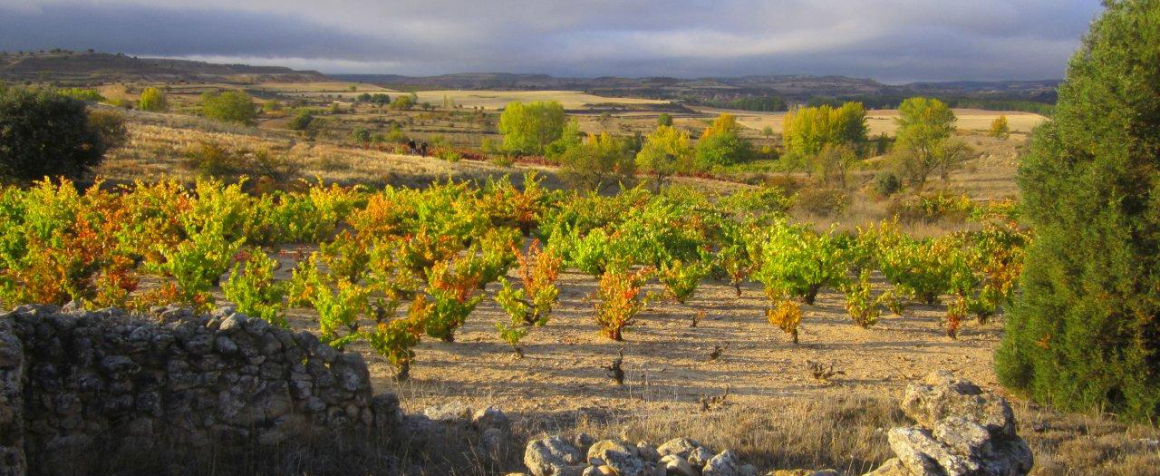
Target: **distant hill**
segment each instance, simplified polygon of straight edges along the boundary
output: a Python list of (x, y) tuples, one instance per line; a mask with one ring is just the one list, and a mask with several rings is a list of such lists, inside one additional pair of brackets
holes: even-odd
[(594, 78), (561, 78), (543, 75), (500, 73), (464, 73), (423, 77), (387, 75), (342, 74), (329, 76), (346, 81), (370, 83), (395, 89), (489, 89), (512, 90), (577, 90), (599, 95), (675, 100), (695, 104), (726, 106), (750, 98), (776, 97), (791, 103), (803, 103), (820, 100), (860, 100), (874, 107), (889, 107), (910, 96), (921, 95), (942, 97), (971, 106), (984, 107), (989, 103), (1033, 102), (1045, 105), (1053, 104), (1060, 80), (1030, 81), (913, 83), (901, 85), (887, 85), (874, 80), (839, 76), (779, 75), (732, 77), (712, 77), (689, 79), (665, 77), (637, 78), (604, 77)]
[(326, 81), (327, 77), (316, 71), (299, 71), (284, 67), (268, 66), (253, 66), (238, 64), (218, 64), (198, 61), (142, 58), (118, 54), (55, 50), (44, 53), (0, 53), (0, 80), (11, 82), (50, 82), (71, 86), (91, 85), (104, 83), (133, 81), (148, 82), (219, 82), (243, 84), (268, 81), (289, 82)]
[(569, 78), (538, 74), (492, 73), (464, 73), (422, 77), (356, 74), (325, 75), (315, 71), (299, 71), (284, 67), (223, 64), (184, 60), (141, 58), (118, 54), (54, 50), (40, 53), (0, 53), (0, 80), (11, 82), (47, 82), (65, 86), (87, 86), (116, 82), (164, 82), (252, 84), (262, 82), (310, 82), (336, 80), (368, 83), (401, 90), (455, 89), (460, 90), (559, 90), (580, 91), (602, 96), (659, 99), (690, 105), (757, 110), (782, 110), (793, 104), (838, 102), (850, 100), (860, 101), (872, 108), (893, 108), (906, 97), (921, 95), (943, 98), (957, 107), (1046, 112), (1055, 101), (1059, 80), (982, 82), (970, 81), (946, 82), (923, 82), (899, 85), (888, 85), (869, 79), (834, 76), (790, 75), (757, 75), (738, 77), (675, 78), (669, 77), (631, 78), (615, 77)]

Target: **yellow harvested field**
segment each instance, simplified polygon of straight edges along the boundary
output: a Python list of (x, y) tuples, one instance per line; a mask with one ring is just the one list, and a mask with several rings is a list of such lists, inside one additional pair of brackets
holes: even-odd
[[(1006, 115), (1012, 133), (1023, 134), (1028, 133), (1046, 119), (1043, 115), (1014, 111), (988, 111), (973, 109), (954, 109), (955, 114), (958, 118), (957, 128), (962, 131), (986, 131), (997, 117)], [(734, 114), (742, 125), (759, 130), (769, 126), (780, 133), (785, 112), (770, 113), (704, 108), (697, 108), (702, 112), (714, 114), (724, 112)], [(898, 110), (871, 110), (866, 113), (871, 136), (885, 132), (892, 136), (896, 131), (895, 119), (899, 116)]]
[(481, 107), (485, 109), (499, 109), (509, 102), (557, 101), (567, 109), (581, 109), (588, 105), (605, 104), (632, 105), (665, 104), (669, 101), (629, 98), (617, 98), (597, 96), (577, 91), (534, 91), (437, 90), (417, 92), (420, 103), (427, 102), (441, 106), (445, 97), (466, 108)]
[(327, 81), (325, 82), (311, 82), (307, 83), (291, 82), (266, 82), (250, 89), (265, 90), (289, 94), (298, 93), (336, 93), (351, 94), (350, 86), (357, 88), (354, 94), (392, 92), (394, 91), (371, 84), (340, 81)]

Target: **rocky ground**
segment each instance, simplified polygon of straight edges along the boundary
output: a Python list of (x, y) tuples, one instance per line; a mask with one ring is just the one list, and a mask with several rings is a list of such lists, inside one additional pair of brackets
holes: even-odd
[[(1017, 433), (1015, 415), (1006, 399), (944, 370), (931, 373), (921, 381), (909, 385), (899, 407), (914, 424), (889, 429), (888, 442), (895, 456), (864, 476), (1020, 476), (1028, 474), (1034, 464), (1031, 448)], [(713, 449), (692, 438), (677, 437), (655, 446), (646, 441), (630, 442), (623, 439), (596, 439), (585, 432), (537, 437), (526, 444), (522, 461), (527, 472), (510, 475), (553, 476), (757, 476), (761, 470), (758, 466), (745, 462), (731, 449)], [(408, 417), (409, 425), (433, 432), (450, 427), (472, 428), (482, 434), (479, 453), (498, 460), (502, 459), (511, 438), (511, 422), (503, 411), (490, 407), (473, 412), (463, 404), (453, 403), (426, 409), (422, 414)], [(833, 469), (814, 470), (769, 470), (767, 476), (838, 476), (844, 474)]]

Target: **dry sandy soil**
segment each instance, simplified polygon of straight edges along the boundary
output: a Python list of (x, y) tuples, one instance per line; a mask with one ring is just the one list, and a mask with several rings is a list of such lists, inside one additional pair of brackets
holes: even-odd
[[(368, 357), (376, 389), (397, 391), (408, 412), (456, 399), (474, 406), (491, 405), (521, 413), (552, 413), (587, 408), (611, 410), (698, 410), (700, 398), (728, 393), (728, 405), (759, 406), (781, 397), (814, 399), (825, 396), (882, 396), (901, 392), (908, 382), (934, 369), (950, 369), (982, 385), (996, 386), (992, 365), (992, 351), (1000, 338), (1001, 323), (967, 324), (957, 341), (945, 337), (940, 324), (943, 306), (912, 306), (901, 316), (886, 314), (874, 328), (858, 329), (844, 312), (842, 295), (834, 290), (821, 294), (815, 306), (803, 305), (800, 345), (793, 345), (788, 336), (765, 320), (766, 299), (758, 285), (745, 286), (740, 298), (728, 284), (706, 280), (694, 298), (684, 305), (663, 297), (663, 288), (653, 283), (647, 289), (657, 295), (619, 343), (603, 337), (593, 319), (594, 277), (566, 272), (561, 277), (561, 300), (547, 327), (534, 329), (521, 345), (527, 357), (519, 360), (499, 337), (493, 324), (508, 319), (492, 300), (496, 285), (489, 286), (486, 298), (456, 334), (456, 342), (448, 343), (426, 338), (419, 348), (409, 382), (397, 383), (387, 362), (360, 343), (354, 347)], [(624, 352), (626, 383), (618, 387), (603, 368), (620, 352)], [(290, 313), (294, 327), (317, 330), (313, 311), (299, 309)], [(826, 382), (812, 378), (808, 363), (816, 361), (843, 373)], [(308, 254), (305, 248), (280, 254), (286, 279), (294, 261)], [(714, 362), (710, 354), (716, 346), (728, 347)], [(690, 324), (700, 311), (706, 314), (694, 329)]]

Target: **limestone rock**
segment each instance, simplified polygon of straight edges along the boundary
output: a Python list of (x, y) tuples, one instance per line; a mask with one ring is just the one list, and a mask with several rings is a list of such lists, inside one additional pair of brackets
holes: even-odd
[(940, 370), (929, 374), (922, 384), (913, 384), (908, 387), (901, 405), (903, 411), (922, 426), (928, 428), (934, 428), (938, 421), (951, 416), (962, 417), (985, 426), (991, 432), (997, 435), (1011, 436), (1015, 434), (1015, 422), (1012, 410), (1006, 400), (990, 391), (986, 391), (966, 380), (957, 378), (948, 371)]
[(909, 472), (899, 458), (891, 458), (885, 462), (878, 468), (873, 471), (864, 474), (863, 476), (910, 476)]
[(444, 404), (429, 407), (423, 410), (423, 415), (434, 421), (446, 422), (463, 421), (469, 420), (472, 415), (472, 410), (461, 402), (450, 402)]
[(920, 426), (891, 429), (887, 437), (896, 457), (868, 475), (879, 476), (1024, 476), (1031, 470), (1034, 462), (1029, 446), (1015, 432), (1016, 424), (1010, 407), (1005, 399), (966, 380), (958, 378), (946, 371), (937, 371), (927, 376), (922, 383), (909, 385), (901, 406), (904, 412), (916, 420)]
[(533, 476), (561, 476), (567, 474), (578, 474), (582, 470), (572, 468), (582, 463), (581, 454), (570, 444), (558, 435), (531, 441), (526, 448), (523, 462)]
[(918, 427), (893, 428), (887, 436), (892, 450), (907, 469), (916, 476), (958, 476), (975, 475), (981, 469), (977, 462), (956, 454), (948, 447), (935, 439), (929, 431)]
[(506, 432), (510, 430), (511, 423), (507, 415), (499, 409), (494, 407), (488, 406), (488, 407), (475, 411), (471, 418), (473, 425), (478, 429), (484, 429), (495, 428)]
[(673, 455), (677, 455), (683, 458), (687, 458), (690, 453), (700, 446), (700, 442), (686, 438), (675, 438), (666, 442), (657, 448), (658, 453), (662, 456)]
[(690, 452), (686, 458), (690, 464), (697, 468), (702, 468), (715, 456), (711, 451), (704, 447), (699, 446)]
[(661, 466), (665, 468), (667, 476), (699, 476), (699, 472), (684, 458), (677, 454), (671, 454), (662, 457), (659, 462)]
[(702, 471), (702, 476), (740, 476), (739, 468), (740, 464), (738, 459), (734, 453), (730, 450), (726, 450), (712, 457), (705, 465)]
[(660, 455), (656, 448), (643, 441), (637, 443), (636, 448), (637, 454), (643, 461), (656, 463), (660, 459)]
[(590, 446), (587, 452), (588, 459), (597, 458), (603, 459), (603, 453), (607, 450), (613, 450), (636, 456), (636, 448), (614, 440), (600, 440)]
[(604, 461), (606, 466), (610, 468), (619, 476), (644, 476), (644, 462), (634, 454), (611, 449), (607, 449), (602, 452), (601, 457)]

